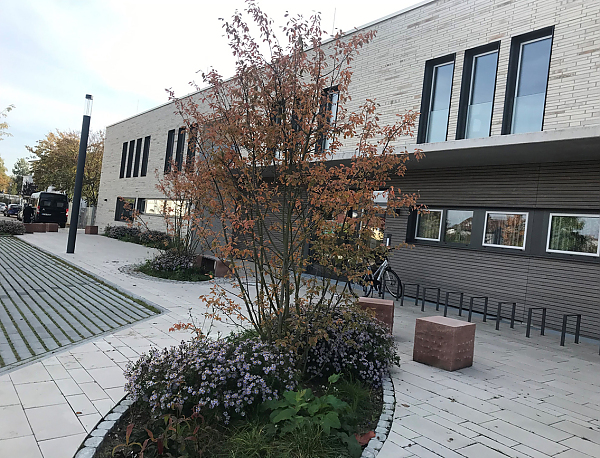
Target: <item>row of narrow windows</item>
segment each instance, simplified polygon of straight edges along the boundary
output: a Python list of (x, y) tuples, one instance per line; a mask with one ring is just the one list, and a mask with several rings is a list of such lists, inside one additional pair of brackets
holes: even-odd
[[(145, 177), (147, 173), (150, 143), (151, 137), (147, 135), (144, 139), (140, 138), (123, 143), (121, 159), (120, 172), (119, 177), (122, 178), (139, 177), (137, 176)], [(142, 150), (142, 140), (143, 142), (143, 153)]]
[[(513, 38), (511, 44), (503, 117), (502, 134), (533, 132), (542, 130), (553, 37), (553, 26)], [(491, 133), (491, 125), (495, 95), (500, 41), (465, 51), (461, 91), (459, 102), (456, 139), (489, 137)], [(452, 54), (431, 60), (426, 63), (418, 138), (419, 143), (441, 142), (447, 139), (455, 61), (456, 54)]]

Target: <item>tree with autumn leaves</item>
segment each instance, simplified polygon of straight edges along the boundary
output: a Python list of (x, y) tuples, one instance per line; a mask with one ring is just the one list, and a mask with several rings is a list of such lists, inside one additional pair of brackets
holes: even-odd
[[(46, 190), (50, 185), (58, 191), (65, 192), (69, 199), (73, 197), (80, 137), (80, 133), (73, 131), (62, 131), (49, 132), (44, 139), (38, 141), (35, 147), (26, 146), (27, 150), (33, 154), (32, 170), (38, 190)], [(103, 154), (104, 150), (104, 131), (90, 133), (87, 152), (82, 192), (82, 196), (89, 206), (97, 206)]]
[[(413, 154), (398, 146), (400, 138), (411, 136), (416, 114), (399, 114), (393, 124), (381, 124), (376, 100), (366, 100), (352, 112), (347, 109), (353, 61), (361, 48), (368, 45), (375, 37), (375, 31), (338, 36), (324, 42), (318, 13), (309, 19), (293, 16), (281, 30), (282, 40), (278, 40), (272, 21), (250, 0), (244, 12), (238, 12), (223, 26), (236, 62), (235, 76), (227, 81), (215, 70), (203, 74), (203, 80), (210, 88), (191, 96), (179, 99), (173, 97), (186, 125), (194, 157), (178, 170), (175, 163), (158, 185), (168, 199), (183, 203), (182, 222), (199, 241), (203, 250), (228, 264), (236, 286), (235, 299), (220, 285), (215, 285), (210, 295), (202, 297), (210, 309), (210, 315), (249, 321), (264, 341), (300, 345), (290, 331), (291, 320), (301, 316), (307, 330), (322, 313), (355, 300), (348, 290), (346, 280), (358, 280), (368, 269), (370, 261), (386, 256), (389, 247), (372, 244), (374, 233), (399, 207), (415, 205), (415, 196), (403, 194), (389, 185), (391, 178), (404, 175), (406, 162)], [(386, 209), (374, 204), (374, 193), (385, 189), (388, 200)], [(308, 266), (319, 266), (327, 275), (307, 275)], [(335, 160), (342, 147), (347, 159)], [(250, 33), (253, 28), (258, 30), (257, 38)]]

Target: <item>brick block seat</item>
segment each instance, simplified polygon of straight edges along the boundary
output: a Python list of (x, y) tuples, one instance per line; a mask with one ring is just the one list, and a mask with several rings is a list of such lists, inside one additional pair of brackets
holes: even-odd
[(376, 318), (387, 325), (391, 333), (393, 331), (394, 311), (394, 301), (392, 300), (364, 297), (359, 297), (359, 306), (364, 309), (374, 310)]
[(40, 232), (45, 233), (46, 231), (46, 223), (30, 223), (29, 225), (32, 230), (32, 232)]
[(476, 327), (475, 323), (470, 323), (446, 317), (434, 316), (432, 317), (420, 318), (416, 320), (413, 356), (412, 360), (446, 370), (451, 371), (471, 366), (473, 362), (475, 331)]
[(24, 223), (25, 229), (25, 233), (34, 233), (34, 230), (33, 223)]
[(60, 226), (56, 223), (46, 223), (46, 231), (49, 232), (58, 232), (58, 227)]
[(199, 267), (204, 267), (210, 270), (214, 270), (215, 277), (225, 277), (230, 270), (227, 264), (219, 260), (215, 257), (208, 255), (196, 255), (195, 265)]
[(97, 235), (98, 233), (98, 226), (85, 226), (85, 234)]

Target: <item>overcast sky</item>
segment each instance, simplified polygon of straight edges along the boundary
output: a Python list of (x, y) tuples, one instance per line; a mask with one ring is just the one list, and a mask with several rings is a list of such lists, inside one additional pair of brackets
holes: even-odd
[[(191, 92), (189, 81), (201, 80), (197, 71), (214, 67), (227, 77), (233, 74), (233, 61), (218, 18), (230, 18), (234, 11), (245, 7), (242, 0), (199, 1), (185, 0), (3, 0), (0, 15), (0, 110), (13, 103), (16, 108), (8, 114), (9, 131), (13, 136), (0, 141), (0, 154), (10, 172), (17, 158), (30, 156), (24, 145), (33, 146), (48, 133), (55, 130), (80, 130), (85, 94), (90, 93), (94, 98), (91, 128), (97, 130), (168, 101), (165, 88), (173, 88), (178, 96)], [(321, 11), (323, 29), (330, 31), (334, 28), (347, 31), (417, 3), (422, 0), (371, 1), (339, 0), (305, 0), (301, 2), (260, 0), (258, 5), (274, 19), (276, 25), (283, 25), (285, 11), (308, 16), (314, 11)]]

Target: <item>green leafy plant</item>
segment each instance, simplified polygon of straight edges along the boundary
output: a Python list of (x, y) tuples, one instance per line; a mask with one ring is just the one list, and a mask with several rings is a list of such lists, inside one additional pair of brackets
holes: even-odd
[[(331, 394), (320, 396), (315, 396), (310, 388), (294, 391), (285, 391), (281, 399), (269, 401), (263, 404), (264, 408), (271, 411), (269, 418), (272, 426), (276, 433), (280, 435), (285, 435), (304, 428), (312, 428), (316, 427), (321, 430), (327, 435), (334, 435), (347, 446), (352, 457), (360, 457), (361, 449), (355, 436), (355, 425), (350, 424), (346, 421), (342, 423), (341, 419), (351, 417), (352, 409), (348, 403)], [(328, 381), (330, 385), (338, 381), (340, 374), (334, 374), (329, 377)]]
[(128, 450), (133, 450), (135, 446), (140, 447), (139, 458), (143, 458), (144, 452), (146, 449), (149, 441), (147, 438), (143, 443), (137, 442), (130, 442), (131, 435), (134, 427), (133, 422), (127, 426), (126, 431), (126, 442), (123, 444), (119, 444), (113, 448), (112, 455), (114, 457), (116, 452), (122, 449), (123, 451)]
[(156, 436), (148, 427), (146, 430), (150, 440), (157, 445), (158, 456), (183, 458), (191, 456), (196, 457), (202, 456), (203, 452), (201, 437), (201, 433), (206, 431), (204, 417), (196, 412), (188, 417), (181, 415), (181, 409), (179, 409), (177, 415), (173, 414), (165, 414), (160, 421), (155, 422), (153, 426), (160, 432)]

